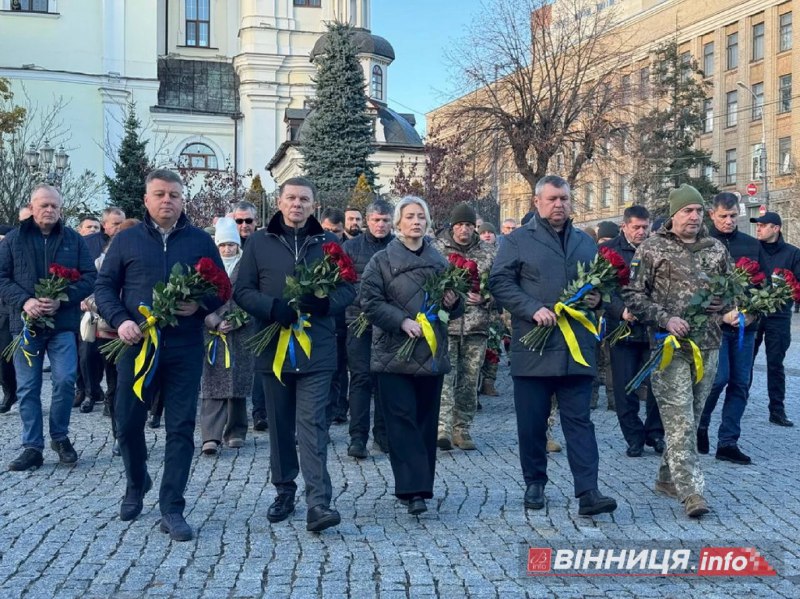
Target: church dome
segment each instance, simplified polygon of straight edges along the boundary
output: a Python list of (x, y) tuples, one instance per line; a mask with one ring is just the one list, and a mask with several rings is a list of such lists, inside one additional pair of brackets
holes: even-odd
[[(375, 35), (364, 29), (356, 28), (353, 34), (353, 41), (357, 49), (357, 54), (369, 54), (384, 58), (392, 62), (395, 58), (395, 53), (393, 47), (385, 38)], [(319, 38), (312, 49), (310, 57), (312, 61), (318, 56), (325, 52), (328, 41), (328, 34), (326, 33)]]

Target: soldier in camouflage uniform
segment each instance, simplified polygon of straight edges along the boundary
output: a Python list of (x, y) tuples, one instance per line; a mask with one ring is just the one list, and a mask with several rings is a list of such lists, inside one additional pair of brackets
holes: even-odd
[[(444, 380), (439, 418), (437, 446), (448, 451), (454, 444), (464, 450), (475, 450), (476, 446), (470, 435), (470, 429), (477, 407), (477, 393), (480, 370), (485, 358), (489, 325), (492, 317), (491, 302), (480, 294), (470, 291), (467, 295), (465, 316), (451, 321), (448, 328), (450, 361), (452, 368)], [(495, 246), (481, 240), (475, 226), (477, 216), (474, 209), (467, 204), (460, 204), (454, 208), (450, 219), (451, 227), (445, 230), (433, 244), (445, 257), (457, 253), (468, 259), (477, 262), (479, 272), (487, 272), (491, 269), (496, 251)]]
[(696, 291), (707, 287), (710, 276), (729, 273), (730, 257), (723, 244), (708, 235), (703, 225), (703, 200), (697, 189), (683, 184), (679, 189), (673, 189), (669, 196), (670, 217), (654, 235), (639, 246), (631, 263), (631, 284), (622, 289), (623, 300), (635, 317), (643, 323), (681, 339), (691, 338), (700, 349), (703, 362), (704, 376), (698, 383), (694, 383), (695, 371), (690, 344), (684, 340), (675, 352), (672, 362), (662, 371), (655, 370), (651, 377), (652, 387), (664, 425), (666, 444), (656, 482), (656, 491), (680, 499), (688, 516), (699, 517), (709, 511), (703, 495), (704, 481), (696, 445), (696, 433), (705, 400), (714, 381), (721, 338), (718, 314), (725, 307), (720, 299), (715, 299), (707, 309), (713, 316), (702, 330), (690, 330), (690, 325), (682, 317)]

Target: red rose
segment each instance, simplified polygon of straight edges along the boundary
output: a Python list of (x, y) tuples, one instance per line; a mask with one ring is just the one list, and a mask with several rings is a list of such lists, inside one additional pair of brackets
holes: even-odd
[(630, 271), (627, 267), (623, 267), (617, 271), (617, 276), (620, 286), (627, 286), (630, 282)]
[(465, 260), (461, 255), (456, 253), (453, 253), (448, 256), (448, 260), (450, 264), (451, 264), (457, 268), (462, 268)]
[(203, 257), (197, 263), (194, 268), (202, 279), (215, 288), (217, 296), (225, 303), (232, 297), (232, 289), (230, 280), (225, 272), (217, 266), (211, 258)]
[(497, 352), (491, 349), (487, 349), (485, 356), (486, 361), (492, 364), (498, 364), (500, 360)]
[(350, 283), (355, 283), (357, 280), (357, 274), (355, 270), (352, 266), (347, 266), (340, 268), (340, 275), (343, 280)]
[(600, 247), (598, 252), (603, 259), (610, 263), (613, 268), (617, 269), (626, 268), (626, 264), (624, 259), (617, 253), (609, 248), (605, 247)]
[(72, 283), (77, 281), (81, 278), (81, 274), (77, 269), (67, 268), (55, 263), (52, 263), (49, 269), (49, 273), (55, 276), (66, 280)]
[(742, 270), (751, 276), (756, 274), (760, 271), (760, 267), (757, 261), (750, 259), (746, 257), (741, 257), (736, 263), (735, 268)]
[(766, 275), (762, 272), (758, 272), (758, 273), (753, 276), (752, 276), (750, 280), (752, 284), (756, 286), (760, 286), (766, 279)]
[(324, 254), (329, 255), (337, 261), (341, 257), (346, 254), (344, 252), (339, 244), (335, 242), (327, 242), (322, 245), (322, 249)]
[(478, 271), (478, 267), (477, 262), (467, 259), (465, 260), (464, 261), (464, 268), (465, 268), (471, 272), (477, 273)]

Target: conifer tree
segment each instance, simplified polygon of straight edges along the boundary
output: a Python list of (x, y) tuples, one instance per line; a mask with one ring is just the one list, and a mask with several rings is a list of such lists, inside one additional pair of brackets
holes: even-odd
[(373, 150), (373, 137), (371, 120), (366, 111), (365, 81), (353, 39), (353, 27), (340, 23), (328, 24), (327, 42), (323, 52), (316, 58), (317, 72), (315, 79), (316, 94), (308, 120), (301, 137), (300, 149), (303, 155), (303, 166), (305, 173), (318, 187), (321, 203), (345, 208), (360, 175), (364, 175), (369, 186), (373, 187), (375, 176), (369, 157)]
[(145, 192), (145, 177), (153, 169), (145, 152), (148, 141), (140, 139), (141, 124), (136, 115), (134, 102), (128, 104), (124, 126), (124, 134), (114, 166), (115, 178), (106, 177), (106, 185), (108, 189), (110, 205), (120, 207), (125, 213), (128, 218), (142, 218), (144, 213), (143, 197)]
[(368, 205), (372, 202), (375, 197), (372, 187), (370, 186), (364, 173), (362, 173), (358, 178), (356, 185), (352, 193), (351, 199), (348, 205), (350, 207), (355, 208), (364, 213)]

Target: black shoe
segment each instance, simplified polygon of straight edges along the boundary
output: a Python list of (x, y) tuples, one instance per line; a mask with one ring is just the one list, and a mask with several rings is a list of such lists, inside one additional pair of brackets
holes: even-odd
[(80, 407), (85, 398), (85, 392), (82, 390), (76, 390), (74, 399), (73, 404), (73, 408), (75, 408)]
[(8, 413), (15, 402), (16, 404), (17, 398), (15, 394), (13, 395), (9, 395), (5, 396), (3, 401), (0, 405), (0, 413)]
[(279, 494), (268, 509), (267, 516), (268, 522), (275, 523), (285, 520), (294, 512), (295, 504), (295, 497), (293, 493), (287, 493), (283, 494)]
[(418, 515), (423, 513), (427, 511), (427, 506), (425, 501), (422, 497), (416, 496), (409, 500), (408, 505), (408, 513), (412, 515)]
[(599, 491), (595, 489), (583, 493), (579, 499), (579, 515), (586, 516), (590, 516), (605, 513), (613, 512), (617, 507), (617, 502), (612, 498), (601, 495)]
[(793, 421), (789, 420), (785, 414), (786, 413), (771, 413), (769, 418), (769, 422), (785, 427), (793, 427), (794, 425)]
[(544, 489), (544, 483), (530, 483), (527, 487), (524, 497), (524, 507), (527, 509), (539, 510), (544, 508), (545, 504)]
[(162, 516), (160, 524), (160, 530), (165, 533), (169, 534), (171, 539), (180, 542), (192, 540), (193, 534), (192, 529), (185, 520), (182, 514), (176, 513), (170, 513)]
[(483, 407), (480, 401), (478, 399), (476, 408), (479, 412), (480, 411), (484, 408)]
[(750, 457), (745, 454), (735, 445), (718, 447), (715, 456), (717, 460), (727, 461), (738, 464), (747, 465), (751, 464), (752, 461)]
[(258, 431), (268, 431), (268, 422), (266, 418), (260, 417), (256, 417), (254, 420), (253, 430)]
[(9, 463), (8, 470), (13, 471), (20, 471), (35, 470), (42, 466), (43, 462), (43, 457), (41, 452), (33, 448), (25, 448), (21, 454), (15, 459)]
[(653, 442), (652, 446), (655, 452), (660, 455), (663, 454), (666, 449), (666, 444), (663, 438), (659, 438)]
[(366, 445), (364, 441), (360, 439), (352, 439), (348, 449), (348, 456), (350, 456), (359, 459), (363, 459), (368, 458), (369, 454), (366, 448)]
[(697, 431), (697, 445), (698, 453), (704, 455), (709, 453), (709, 444), (708, 429), (700, 428)]
[(113, 445), (112, 448), (112, 456), (116, 457), (121, 456), (121, 451), (120, 447), (119, 442), (118, 440), (115, 440)]
[(373, 438), (373, 446), (381, 452), (384, 453), (389, 453), (388, 444), (388, 439), (383, 439)]
[(78, 461), (78, 456), (71, 443), (68, 437), (59, 441), (51, 440), (51, 447), (59, 456), (60, 462), (66, 464), (74, 464)]
[(80, 406), (80, 411), (83, 413), (92, 413), (94, 406), (94, 400), (90, 397), (86, 397)]
[(120, 507), (120, 520), (125, 521), (130, 521), (135, 519), (143, 510), (143, 499), (145, 494), (151, 490), (152, 486), (152, 480), (149, 473), (145, 473), (144, 485), (142, 489), (132, 488), (127, 488)]
[(106, 398), (103, 403), (103, 408), (102, 415), (106, 417), (110, 417), (111, 413), (110, 412), (110, 399)]
[(629, 457), (641, 457), (643, 453), (643, 445), (637, 442), (629, 445), (626, 451), (626, 455)]
[(348, 422), (348, 420), (346, 414), (339, 414), (333, 417), (333, 423), (336, 424), (344, 424)]
[(307, 517), (307, 530), (313, 532), (320, 532), (326, 529), (340, 524), (341, 520), (339, 512), (334, 509), (319, 505), (308, 510)]
[(161, 421), (161, 416), (155, 414), (151, 414), (150, 421), (149, 419), (148, 426), (152, 429), (156, 429), (160, 427)]

